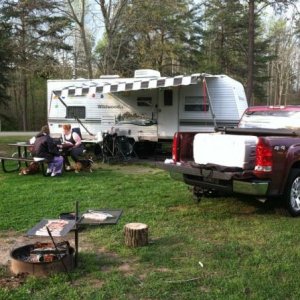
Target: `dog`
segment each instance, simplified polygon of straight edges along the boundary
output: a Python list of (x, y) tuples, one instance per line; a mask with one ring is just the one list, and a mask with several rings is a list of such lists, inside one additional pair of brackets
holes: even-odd
[(92, 168), (93, 162), (93, 160), (91, 159), (84, 159), (77, 161), (74, 166), (75, 173), (79, 173), (80, 171), (84, 171), (93, 172)]
[(28, 167), (24, 168), (21, 168), (19, 174), (20, 175), (30, 175), (38, 173), (40, 171), (40, 167), (38, 163), (36, 162), (31, 162)]

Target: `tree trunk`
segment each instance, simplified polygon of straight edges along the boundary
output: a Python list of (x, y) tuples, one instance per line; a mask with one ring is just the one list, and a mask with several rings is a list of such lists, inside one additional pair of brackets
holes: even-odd
[(284, 103), (285, 107), (288, 103), (287, 104), (288, 100), (289, 88), (289, 80), (287, 80), (286, 83), (285, 87), (284, 100), (285, 100)]
[(249, 16), (248, 25), (248, 54), (247, 69), (248, 67), (247, 82), (246, 93), (247, 99), (249, 104), (254, 105), (254, 102), (252, 102), (253, 86), (254, 66), (254, 45), (255, 33), (254, 29), (255, 23), (255, 17), (254, 13), (255, 9), (255, 4), (254, 0), (249, 0), (249, 5), (248, 18)]
[(117, 63), (119, 57), (113, 57), (113, 41), (115, 37), (117, 30), (119, 19), (124, 10), (128, 4), (128, 0), (120, 0), (115, 2), (111, 1), (107, 1), (103, 0), (98, 0), (97, 3), (99, 3), (105, 27), (105, 31), (107, 39), (107, 45), (105, 48), (104, 53), (103, 64), (103, 68), (102, 72), (105, 74), (112, 74), (113, 70), (113, 66)]
[(80, 29), (81, 37), (84, 49), (85, 54), (85, 58), (88, 70), (88, 73), (89, 79), (93, 79), (93, 73), (91, 59), (91, 53), (90, 48), (88, 45), (88, 41), (87, 41), (85, 28), (83, 22), (80, 26)]
[(138, 223), (129, 223), (124, 226), (125, 241), (125, 245), (131, 247), (135, 247), (144, 246), (148, 244), (148, 227), (146, 224)]
[(28, 96), (27, 87), (27, 37), (26, 39), (27, 30), (25, 12), (21, 17), (22, 30), (21, 31), (21, 60), (20, 67), (21, 95), (21, 103), (23, 104), (22, 111), (22, 123), (23, 131), (27, 131), (27, 94)]
[[(22, 129), (22, 123), (20, 119), (21, 114), (22, 110), (21, 99), (21, 91), (19, 87), (14, 84), (11, 89), (11, 92), (14, 100), (13, 102), (14, 104), (12, 112), (13, 117), (16, 121), (17, 126), (16, 127), (16, 128), (18, 131), (21, 127)], [(16, 73), (15, 76), (15, 81), (18, 81), (18, 77)]]
[(21, 73), (21, 95), (22, 95), (21, 97), (23, 105), (22, 110), (22, 123), (23, 131), (26, 131), (27, 129), (27, 102), (28, 96), (27, 85), (27, 81), (26, 74), (25, 74), (21, 71), (22, 75)]

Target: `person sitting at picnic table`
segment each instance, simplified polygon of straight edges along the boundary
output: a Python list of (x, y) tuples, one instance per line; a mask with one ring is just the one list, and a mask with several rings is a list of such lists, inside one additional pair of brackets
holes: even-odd
[(36, 135), (36, 138), (33, 145), (33, 149), (32, 151), (33, 155), (37, 157), (41, 157), (47, 159), (48, 163), (47, 174), (53, 176), (51, 177), (62, 175), (63, 163), (64, 160), (59, 151), (53, 140), (50, 136), (50, 132), (49, 127), (46, 125), (42, 127), (40, 132)]
[(77, 132), (72, 131), (71, 126), (70, 124), (64, 124), (62, 127), (63, 131), (62, 138), (62, 143), (59, 147), (63, 148), (62, 149), (62, 155), (64, 156), (65, 168), (68, 172), (72, 169), (68, 157), (69, 156), (76, 162), (80, 161), (80, 156), (82, 155), (84, 151), (84, 147), (80, 136)]

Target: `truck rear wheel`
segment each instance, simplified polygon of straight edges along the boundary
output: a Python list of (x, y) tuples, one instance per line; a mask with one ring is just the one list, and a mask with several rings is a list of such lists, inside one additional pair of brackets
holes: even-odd
[(284, 196), (285, 200), (285, 203), (290, 214), (295, 217), (300, 215), (300, 169), (293, 169), (290, 174), (289, 177), (287, 184), (286, 191)]

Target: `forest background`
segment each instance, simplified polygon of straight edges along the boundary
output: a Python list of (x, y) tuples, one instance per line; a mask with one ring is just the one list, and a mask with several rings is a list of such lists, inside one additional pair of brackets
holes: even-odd
[(300, 104), (300, 0), (212, 0), (208, 1), (196, 0), (30, 0), (0, 0), (0, 130), (37, 130), (47, 121), (46, 83), (48, 79), (96, 78), (104, 74), (117, 74), (121, 76), (132, 77), (135, 69), (158, 69), (164, 77), (196, 73), (226, 74), (242, 82), (245, 88), (249, 105), (276, 105)]

